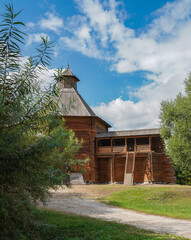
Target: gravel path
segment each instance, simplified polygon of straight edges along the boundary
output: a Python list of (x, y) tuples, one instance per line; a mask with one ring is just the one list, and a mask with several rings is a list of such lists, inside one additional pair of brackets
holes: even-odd
[(135, 211), (123, 209), (107, 205), (91, 199), (89, 198), (80, 198), (75, 196), (75, 195), (64, 192), (55, 192), (48, 203), (47, 202), (46, 208), (53, 209), (53, 210), (76, 214), (110, 221), (114, 221), (120, 223), (132, 225), (142, 229), (150, 230), (161, 233), (166, 233), (187, 238), (191, 239), (191, 221), (185, 220), (181, 220), (164, 217), (157, 216), (141, 213)]

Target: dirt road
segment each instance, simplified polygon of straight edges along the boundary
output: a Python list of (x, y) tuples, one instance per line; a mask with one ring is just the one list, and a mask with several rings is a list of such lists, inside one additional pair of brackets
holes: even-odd
[(109, 206), (103, 203), (93, 200), (108, 193), (108, 191), (113, 191), (112, 188), (106, 188), (105, 192), (100, 190), (95, 186), (75, 186), (70, 189), (60, 189), (54, 192), (53, 191), (53, 195), (45, 208), (76, 214), (110, 221), (114, 221), (120, 223), (132, 225), (137, 227), (143, 229), (151, 230), (156, 232), (172, 234), (173, 235), (185, 237), (191, 239), (191, 221), (185, 220), (181, 220), (158, 216), (141, 213), (135, 211)]

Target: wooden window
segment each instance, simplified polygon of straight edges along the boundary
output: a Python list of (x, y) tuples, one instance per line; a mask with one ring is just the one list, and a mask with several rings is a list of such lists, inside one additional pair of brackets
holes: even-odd
[(99, 147), (104, 146), (111, 146), (111, 140), (109, 139), (104, 139), (102, 140), (98, 140), (98, 146), (101, 146)]
[(125, 139), (121, 138), (117, 139), (113, 139), (113, 146), (125, 146)]
[(134, 138), (128, 138), (127, 141), (127, 150), (130, 151), (134, 151)]

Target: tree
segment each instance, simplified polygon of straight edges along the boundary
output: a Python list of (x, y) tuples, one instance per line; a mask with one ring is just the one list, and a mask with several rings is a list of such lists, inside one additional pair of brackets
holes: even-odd
[(174, 100), (168, 100), (161, 103), (160, 123), (161, 131), (161, 135), (165, 142), (167, 154), (171, 157), (178, 172), (187, 172), (190, 178), (191, 176), (189, 173), (191, 172), (191, 73), (184, 82), (185, 86), (185, 93), (183, 96), (180, 92)]
[[(39, 201), (45, 201), (49, 195), (49, 188), (61, 184), (65, 181), (67, 174), (69, 168), (77, 163), (75, 156), (80, 146), (72, 131), (67, 130), (57, 108), (58, 92), (56, 84), (43, 91), (38, 78), (38, 74), (46, 69), (50, 62), (50, 53), (52, 43), (46, 38), (42, 38), (42, 43), (37, 50), (37, 55), (28, 59), (23, 65), (22, 62), (22, 56), (19, 44), (23, 44), (25, 35), (19, 28), (24, 27), (23, 23), (16, 20), (20, 12), (14, 13), (13, 5), (5, 5), (6, 11), (3, 15), (4, 19), (0, 27), (0, 239), (38, 239), (35, 230), (35, 222), (33, 218), (32, 211), (33, 206)], [(56, 76), (57, 80), (60, 77)]]

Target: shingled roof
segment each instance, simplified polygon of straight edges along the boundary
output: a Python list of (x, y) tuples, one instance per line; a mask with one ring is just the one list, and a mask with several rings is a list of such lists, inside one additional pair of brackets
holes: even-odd
[(120, 137), (137, 136), (154, 135), (159, 135), (160, 133), (159, 129), (142, 129), (138, 130), (134, 130), (118, 131), (114, 131), (104, 132), (98, 133), (96, 137), (99, 138), (103, 138), (116, 137)]
[[(61, 110), (61, 114), (63, 115), (72, 116), (96, 116), (96, 115), (93, 111), (88, 105), (75, 88), (63, 88), (61, 91), (59, 106)], [(66, 113), (65, 108), (68, 108), (69, 105), (74, 106), (67, 110), (67, 112)], [(72, 102), (73, 104), (70, 103)]]

